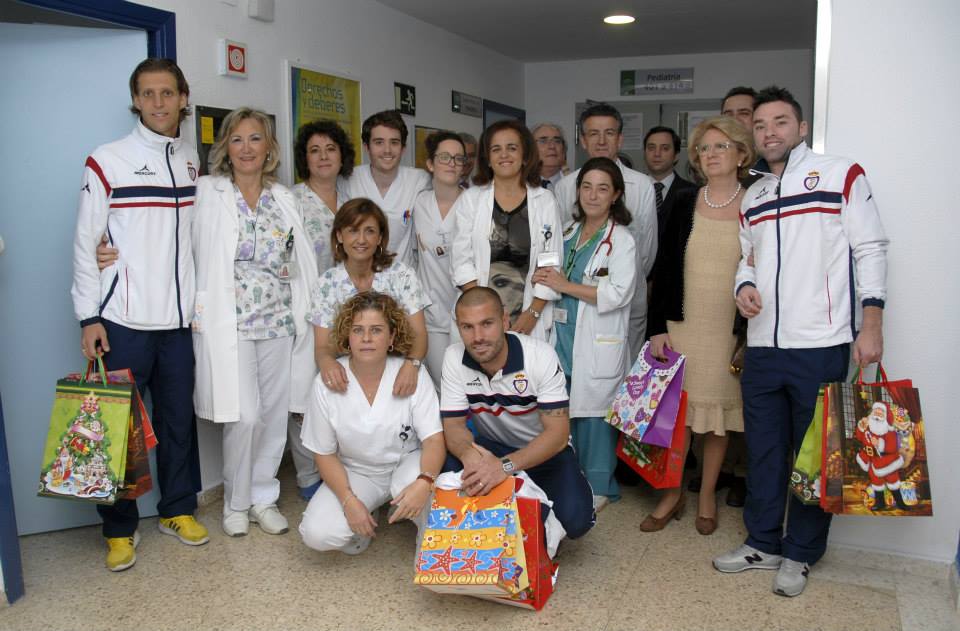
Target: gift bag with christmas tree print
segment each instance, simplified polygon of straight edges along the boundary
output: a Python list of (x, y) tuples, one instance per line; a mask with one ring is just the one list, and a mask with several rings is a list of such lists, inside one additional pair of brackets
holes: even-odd
[(102, 504), (114, 504), (125, 480), (127, 442), (136, 387), (132, 384), (110, 384), (102, 360), (97, 360), (101, 381), (96, 383), (82, 376), (78, 379), (67, 378), (57, 381), (55, 398), (50, 418), (50, 427), (44, 448), (38, 494), (43, 496), (84, 500)]

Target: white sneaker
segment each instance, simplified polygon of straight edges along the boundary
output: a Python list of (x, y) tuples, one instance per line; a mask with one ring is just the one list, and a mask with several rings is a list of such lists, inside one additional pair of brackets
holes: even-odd
[(606, 496), (593, 495), (593, 506), (595, 513), (601, 512), (609, 503), (609, 498)]
[(343, 553), (351, 556), (360, 554), (368, 548), (372, 540), (370, 537), (365, 537), (360, 535), (354, 534), (349, 544), (341, 550)]
[(222, 520), (222, 530), (229, 536), (234, 537), (238, 537), (247, 535), (249, 530), (249, 520), (247, 511), (233, 511), (226, 508)]
[(268, 534), (283, 534), (289, 531), (289, 527), (287, 519), (280, 513), (275, 504), (267, 505), (254, 505), (248, 510), (249, 520), (254, 523), (257, 523), (264, 532)]
[(773, 592), (780, 595), (791, 597), (800, 595), (804, 589), (806, 584), (809, 571), (809, 564), (784, 558), (777, 573), (773, 582)]
[(714, 558), (713, 565), (719, 571), (727, 573), (736, 573), (752, 569), (778, 569), (781, 565), (783, 558), (779, 555), (765, 553), (744, 543), (737, 549)]

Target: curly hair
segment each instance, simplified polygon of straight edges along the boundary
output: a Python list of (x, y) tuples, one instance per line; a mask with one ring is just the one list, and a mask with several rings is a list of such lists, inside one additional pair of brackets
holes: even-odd
[(300, 126), (294, 147), (294, 159), (296, 174), (302, 181), (309, 178), (309, 169), (307, 161), (307, 144), (314, 135), (326, 136), (338, 146), (341, 156), (341, 166), (338, 174), (345, 178), (349, 177), (353, 171), (356, 153), (350, 138), (339, 124), (333, 121), (325, 120), (317, 120)]
[(338, 239), (338, 233), (349, 227), (357, 226), (369, 217), (373, 217), (378, 225), (380, 233), (381, 240), (372, 262), (374, 272), (379, 272), (392, 264), (396, 254), (388, 251), (385, 246), (389, 244), (389, 226), (386, 216), (376, 203), (367, 198), (355, 198), (343, 204), (334, 216), (334, 221), (331, 228), (331, 249), (335, 263), (344, 262), (347, 258), (345, 250)]
[(756, 160), (756, 151), (751, 133), (743, 128), (737, 120), (727, 116), (717, 116), (703, 121), (694, 128), (688, 140), (688, 159), (690, 165), (700, 178), (706, 179), (699, 162), (700, 158), (696, 148), (707, 131), (711, 129), (715, 129), (729, 138), (734, 144), (737, 150), (745, 155), (737, 171), (737, 178), (742, 181), (749, 176), (749, 172)]
[(373, 291), (365, 291), (355, 295), (342, 304), (335, 319), (331, 340), (338, 355), (350, 354), (349, 338), (351, 329), (357, 315), (365, 311), (376, 311), (382, 314), (393, 337), (393, 341), (389, 354), (403, 357), (411, 350), (413, 339), (413, 332), (408, 322), (406, 314), (391, 296)]
[(254, 120), (262, 127), (268, 146), (268, 151), (261, 173), (262, 185), (267, 186), (277, 181), (277, 172), (279, 165), (280, 146), (276, 137), (273, 121), (265, 112), (247, 107), (241, 107), (231, 111), (224, 119), (221, 124), (217, 140), (211, 148), (209, 156), (211, 171), (214, 175), (226, 176), (233, 180), (233, 168), (229, 161), (228, 147), (231, 136), (242, 121), (248, 119)]

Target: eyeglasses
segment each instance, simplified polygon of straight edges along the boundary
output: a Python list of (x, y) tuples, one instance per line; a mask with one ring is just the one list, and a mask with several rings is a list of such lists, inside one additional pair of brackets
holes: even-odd
[(462, 154), (452, 155), (446, 152), (435, 154), (435, 161), (444, 165), (450, 164), (452, 160), (457, 166), (462, 166), (466, 164), (467, 160), (466, 156)]
[(537, 145), (551, 145), (549, 144), (563, 145), (563, 139), (558, 136), (548, 137), (550, 136), (544, 136), (536, 139)]
[(733, 147), (735, 143), (729, 142), (718, 142), (720, 143), (708, 144), (704, 144), (696, 145), (695, 148), (696, 152), (700, 155), (704, 155), (713, 150), (721, 154), (725, 153)]

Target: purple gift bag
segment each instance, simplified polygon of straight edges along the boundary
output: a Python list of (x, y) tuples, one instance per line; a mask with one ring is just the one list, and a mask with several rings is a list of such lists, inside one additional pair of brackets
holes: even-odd
[(619, 388), (606, 417), (606, 421), (630, 437), (647, 444), (669, 448), (676, 422), (680, 404), (684, 369), (685, 356), (665, 348), (666, 362), (652, 357), (649, 340), (643, 347), (626, 378)]

